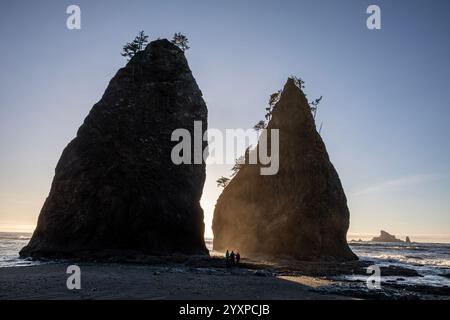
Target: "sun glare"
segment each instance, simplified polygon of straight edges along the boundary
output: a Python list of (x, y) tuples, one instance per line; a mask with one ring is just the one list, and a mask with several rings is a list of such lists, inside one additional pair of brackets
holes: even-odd
[(34, 225), (0, 225), (0, 232), (33, 232), (36, 226)]

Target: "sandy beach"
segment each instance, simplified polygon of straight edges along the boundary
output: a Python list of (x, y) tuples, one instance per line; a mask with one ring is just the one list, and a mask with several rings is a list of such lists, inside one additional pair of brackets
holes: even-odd
[[(174, 299), (187, 300), (289, 300), (330, 299), (448, 299), (450, 295), (450, 288), (412, 287), (404, 287), (394, 284), (383, 283), (383, 290), (368, 290), (364, 282), (335, 280), (338, 275), (366, 274), (367, 262), (356, 261), (348, 263), (326, 262), (307, 262), (283, 260), (269, 262), (262, 259), (256, 260), (245, 259), (239, 267), (226, 268), (223, 259), (217, 256), (208, 257), (197, 256), (193, 257), (140, 257), (132, 261), (108, 261), (96, 262), (66, 261), (52, 262), (26, 267), (0, 268), (0, 299), (121, 299), (170, 300)], [(67, 266), (76, 264), (81, 270), (81, 289), (68, 290), (66, 284), (67, 279), (70, 275), (66, 274)], [(405, 278), (417, 276), (415, 270), (395, 267), (387, 267), (382, 270), (383, 274)]]
[(66, 270), (68, 263), (57, 263), (21, 268), (5, 268), (0, 270), (0, 299), (146, 299), (150, 300), (169, 299), (238, 299), (279, 299), (283, 300), (292, 299), (342, 299), (346, 297), (316, 293), (310, 289), (328, 283), (324, 280), (310, 277), (286, 277), (258, 276), (249, 270), (241, 269), (223, 270), (203, 268), (169, 267), (122, 264), (100, 264), (88, 263), (80, 264), (82, 279), (82, 288), (78, 290), (68, 290), (66, 286), (67, 275)]

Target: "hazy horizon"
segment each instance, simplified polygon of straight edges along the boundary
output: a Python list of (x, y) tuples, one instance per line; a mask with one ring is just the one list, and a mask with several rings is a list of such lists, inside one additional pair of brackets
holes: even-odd
[[(54, 169), (63, 149), (71, 140), (91, 108), (101, 97), (110, 79), (127, 62), (119, 55), (123, 44), (132, 39), (141, 28), (154, 40), (181, 31), (189, 36), (191, 48), (185, 53), (208, 107), (210, 128), (250, 128), (263, 117), (269, 95), (283, 86), (288, 76), (294, 74), (305, 79), (308, 98), (324, 96), (318, 115), (323, 124), (322, 135), (332, 162), (336, 168), (347, 196), (350, 213), (349, 235), (376, 235), (383, 229), (397, 236), (421, 236), (450, 238), (450, 148), (447, 139), (450, 135), (448, 102), (450, 98), (448, 83), (450, 47), (448, 41), (450, 2), (437, 1), (431, 6), (423, 1), (376, 1), (382, 11), (382, 29), (374, 31), (366, 28), (366, 9), (370, 2), (350, 0), (337, 3), (333, 1), (281, 1), (281, 5), (262, 1), (215, 3), (200, 1), (189, 5), (181, 1), (131, 1), (125, 4), (117, 1), (78, 1), (82, 14), (82, 30), (67, 30), (66, 23), (68, 1), (49, 1), (45, 3), (26, 3), (19, 1), (3, 1), (0, 5), (0, 34), (2, 38), (0, 116), (0, 231), (26, 227), (32, 231), (53, 179)], [(230, 175), (231, 165), (207, 165), (207, 177), (201, 203), (205, 213), (206, 237), (212, 237), (211, 224), (215, 202), (221, 191), (216, 185), (216, 178)]]
[[(406, 236), (410, 237), (412, 242), (425, 243), (450, 243), (450, 234), (416, 234), (394, 233), (388, 230), (388, 232), (394, 235), (401, 240), (405, 240)], [(25, 225), (5, 226), (0, 225), (0, 233), (22, 233), (31, 235), (34, 230), (35, 225)], [(357, 241), (360, 239), (364, 241), (369, 241), (374, 237), (379, 235), (379, 233), (347, 233), (347, 241)], [(212, 234), (205, 234), (205, 239), (212, 239), (214, 238)]]

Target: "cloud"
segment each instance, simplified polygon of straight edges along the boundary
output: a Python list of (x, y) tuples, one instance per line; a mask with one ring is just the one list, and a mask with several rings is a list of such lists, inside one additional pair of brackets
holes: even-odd
[(442, 175), (432, 174), (424, 174), (420, 175), (407, 176), (385, 181), (379, 184), (373, 185), (362, 189), (351, 194), (353, 196), (357, 196), (369, 194), (389, 191), (403, 188), (409, 186), (414, 185), (421, 184), (442, 179)]

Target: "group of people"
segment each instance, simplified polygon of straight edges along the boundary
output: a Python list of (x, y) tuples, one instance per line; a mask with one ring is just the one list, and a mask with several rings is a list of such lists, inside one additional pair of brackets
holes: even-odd
[(225, 254), (226, 262), (226, 266), (229, 267), (233, 266), (234, 265), (239, 265), (240, 259), (240, 253), (238, 252), (234, 253), (234, 251), (229, 252), (229, 250), (227, 250)]

